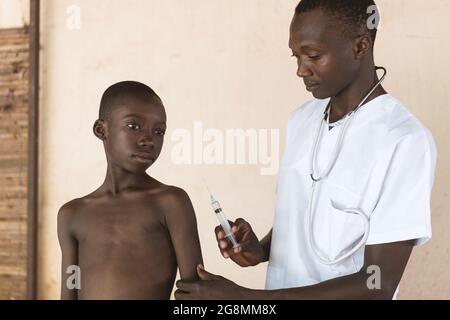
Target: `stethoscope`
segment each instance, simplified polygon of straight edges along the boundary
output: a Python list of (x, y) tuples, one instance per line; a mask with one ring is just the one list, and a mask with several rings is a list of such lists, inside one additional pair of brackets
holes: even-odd
[(358, 106), (344, 116), (344, 121), (334, 148), (333, 155), (330, 159), (325, 169), (321, 174), (315, 175), (316, 167), (315, 163), (316, 161), (318, 148), (323, 129), (323, 124), (328, 122), (329, 112), (331, 105), (331, 99), (324, 112), (324, 116), (320, 124), (315, 141), (311, 158), (311, 172), (310, 176), (313, 181), (309, 206), (309, 238), (312, 250), (317, 257), (323, 264), (330, 265), (336, 264), (346, 259), (351, 256), (362, 247), (366, 243), (369, 233), (369, 218), (360, 208), (338, 208), (346, 213), (358, 215), (364, 221), (364, 234), (359, 242), (348, 252), (339, 256), (333, 260), (323, 256), (317, 248), (315, 243), (313, 234), (314, 214), (313, 206), (314, 200), (314, 194), (317, 183), (328, 177), (338, 158), (342, 145), (345, 133), (356, 111), (366, 102), (369, 97), (381, 83), (385, 79), (387, 72), (385, 68), (381, 67), (375, 67), (375, 73), (380, 69), (384, 71), (384, 75), (380, 79), (363, 99)]

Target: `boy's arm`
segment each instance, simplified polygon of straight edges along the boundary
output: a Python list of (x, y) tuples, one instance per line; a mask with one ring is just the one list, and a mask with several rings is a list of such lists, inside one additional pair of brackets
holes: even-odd
[(203, 264), (200, 243), (199, 239), (195, 214), (192, 204), (186, 192), (179, 188), (174, 188), (167, 199), (165, 217), (166, 221), (174, 248), (181, 279), (191, 281), (198, 279), (196, 268), (198, 264)]
[(66, 273), (68, 266), (73, 265), (78, 266), (78, 247), (77, 240), (73, 236), (70, 229), (70, 221), (74, 211), (73, 207), (69, 204), (64, 205), (58, 212), (57, 224), (59, 244), (60, 244), (62, 254), (61, 275), (61, 300), (77, 300), (77, 289), (69, 289), (67, 286), (67, 278), (73, 274), (71, 273)]

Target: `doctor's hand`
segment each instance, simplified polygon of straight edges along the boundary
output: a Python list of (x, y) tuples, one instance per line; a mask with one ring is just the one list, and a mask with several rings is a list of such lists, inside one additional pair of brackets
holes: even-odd
[(198, 281), (189, 281), (177, 280), (176, 285), (177, 289), (174, 294), (176, 300), (219, 300), (232, 299), (239, 300), (246, 299), (248, 289), (244, 288), (221, 276), (210, 273), (203, 268), (202, 264), (197, 266)]
[(216, 239), (217, 239), (219, 248), (223, 257), (226, 258), (231, 258), (234, 262), (243, 267), (254, 266), (263, 261), (264, 257), (264, 253), (263, 248), (248, 222), (241, 218), (238, 218), (234, 223), (229, 221), (234, 236), (239, 245), (239, 246), (233, 249), (231, 242), (225, 237), (225, 233), (220, 225), (215, 228)]

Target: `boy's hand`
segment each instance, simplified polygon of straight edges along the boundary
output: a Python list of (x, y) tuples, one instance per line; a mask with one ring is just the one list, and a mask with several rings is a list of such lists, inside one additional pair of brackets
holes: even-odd
[(229, 240), (225, 238), (225, 233), (220, 225), (215, 228), (215, 232), (221, 254), (226, 258), (231, 258), (234, 262), (243, 267), (254, 266), (263, 261), (264, 255), (263, 249), (259, 241), (248, 222), (241, 218), (238, 218), (234, 223), (229, 221), (234, 236), (239, 245), (238, 247), (234, 248)]

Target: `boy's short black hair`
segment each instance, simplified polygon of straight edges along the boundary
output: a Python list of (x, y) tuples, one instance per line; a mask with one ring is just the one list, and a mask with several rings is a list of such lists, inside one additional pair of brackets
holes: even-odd
[[(312, 11), (316, 9), (321, 9), (325, 11), (338, 21), (341, 23), (342, 31), (347, 35), (353, 34), (358, 27), (365, 26), (368, 30), (373, 44), (375, 42), (377, 31), (376, 27), (368, 29), (367, 22), (369, 18), (373, 13), (368, 12), (368, 7), (376, 5), (374, 0), (301, 0), (295, 10), (295, 14), (298, 14)], [(380, 11), (376, 10), (377, 14)]]
[(114, 106), (118, 99), (127, 96), (139, 97), (151, 100), (157, 99), (158, 101), (162, 103), (160, 97), (148, 86), (142, 83), (135, 81), (123, 81), (114, 84), (107, 88), (103, 94), (101, 99), (99, 111), (99, 119), (108, 120), (112, 112)]

